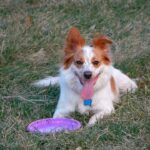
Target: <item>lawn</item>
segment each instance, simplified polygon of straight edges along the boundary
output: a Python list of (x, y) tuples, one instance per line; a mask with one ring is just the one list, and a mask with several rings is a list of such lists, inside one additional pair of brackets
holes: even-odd
[[(150, 0), (59, 0), (1, 0), (0, 3), (0, 150), (76, 150), (150, 150), (150, 59), (149, 41), (150, 13), (149, 9), (150, 5)], [(78, 120), (83, 124), (83, 128), (77, 132), (69, 133), (64, 133), (53, 135), (44, 135), (32, 134), (25, 132), (25, 127), (31, 122), (40, 118), (52, 117), (56, 106), (59, 95), (59, 87), (50, 87), (42, 89), (34, 88), (29, 84), (36, 80), (49, 75), (57, 75), (59, 66), (61, 64), (64, 44), (67, 31), (72, 26), (77, 26), (88, 42), (98, 33), (106, 34), (112, 38), (114, 42), (111, 48), (115, 66), (133, 78), (139, 78), (138, 84), (139, 88), (135, 94), (128, 93), (121, 98), (121, 103), (116, 106), (116, 113), (109, 117), (101, 121), (91, 128), (84, 128), (89, 118), (76, 113), (71, 116)]]

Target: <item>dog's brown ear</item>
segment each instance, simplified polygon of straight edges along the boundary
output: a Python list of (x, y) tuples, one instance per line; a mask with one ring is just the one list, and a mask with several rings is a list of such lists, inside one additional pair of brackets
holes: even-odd
[(112, 40), (108, 37), (104, 35), (100, 35), (102, 36), (99, 36), (93, 39), (92, 43), (93, 47), (97, 47), (101, 49), (102, 50), (107, 50), (110, 44), (111, 45), (112, 44)]
[(85, 41), (83, 37), (81, 35), (79, 31), (76, 27), (72, 27), (69, 31), (67, 36), (65, 48), (65, 52), (67, 53), (68, 52), (72, 52), (79, 48), (84, 46), (85, 45)]

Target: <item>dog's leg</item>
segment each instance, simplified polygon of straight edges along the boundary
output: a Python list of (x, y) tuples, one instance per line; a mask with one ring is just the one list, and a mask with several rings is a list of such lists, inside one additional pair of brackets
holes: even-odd
[(74, 112), (73, 111), (68, 109), (61, 108), (57, 108), (53, 116), (53, 118), (60, 118), (69, 117), (70, 113)]
[(63, 88), (61, 85), (61, 91), (59, 100), (57, 105), (56, 110), (53, 116), (55, 118), (68, 117), (70, 114), (71, 113), (75, 111), (77, 104), (77, 102), (80, 97), (75, 93), (73, 92), (75, 91), (71, 91), (73, 90), (69, 88), (65, 85), (63, 85)]
[(58, 118), (69, 117), (70, 114), (75, 111), (75, 105), (67, 100), (67, 96), (66, 99), (61, 99), (63, 98), (59, 99), (57, 107), (55, 112), (53, 116), (53, 118)]
[(131, 79), (126, 75), (119, 70), (114, 68), (113, 73), (113, 75), (115, 79), (116, 83), (118, 87), (121, 92), (125, 92), (130, 91), (128, 92), (133, 92), (137, 89), (137, 85), (135, 81)]
[(101, 119), (102, 119), (107, 116), (112, 115), (110, 114), (114, 113), (114, 107), (113, 109), (107, 110), (103, 110), (99, 111), (92, 116), (89, 121), (87, 125), (87, 127), (91, 127), (95, 125), (95, 123), (99, 121)]

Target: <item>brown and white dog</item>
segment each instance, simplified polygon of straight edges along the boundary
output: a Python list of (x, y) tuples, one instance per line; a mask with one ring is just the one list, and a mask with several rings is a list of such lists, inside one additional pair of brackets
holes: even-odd
[[(50, 85), (59, 84), (60, 86), (60, 95), (57, 107), (53, 117), (55, 118), (66, 117), (70, 115), (70, 113), (77, 111), (83, 114), (89, 114), (91, 111), (93, 115), (88, 122), (88, 126), (93, 126), (96, 122), (104, 117), (109, 115), (114, 112), (114, 103), (119, 102), (119, 92), (135, 91), (137, 88), (137, 84), (126, 75), (119, 70), (113, 67), (111, 59), (109, 52), (110, 50), (109, 48), (112, 43), (111, 39), (104, 35), (96, 37), (92, 41), (92, 46), (86, 45), (84, 39), (81, 35), (78, 29), (72, 26), (68, 33), (64, 50), (64, 58), (63, 63), (61, 67), (59, 76), (55, 77), (49, 77), (34, 83), (35, 86), (41, 87), (45, 87)], [(91, 95), (92, 102), (91, 106), (84, 105), (83, 101), (83, 97), (82, 95), (90, 93), (92, 90), (93, 92)]]

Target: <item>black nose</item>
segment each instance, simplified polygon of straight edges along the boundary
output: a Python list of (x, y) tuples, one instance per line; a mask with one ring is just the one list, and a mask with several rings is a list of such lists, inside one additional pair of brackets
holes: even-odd
[(90, 71), (85, 71), (84, 74), (84, 76), (86, 79), (90, 79), (92, 75), (92, 72)]

